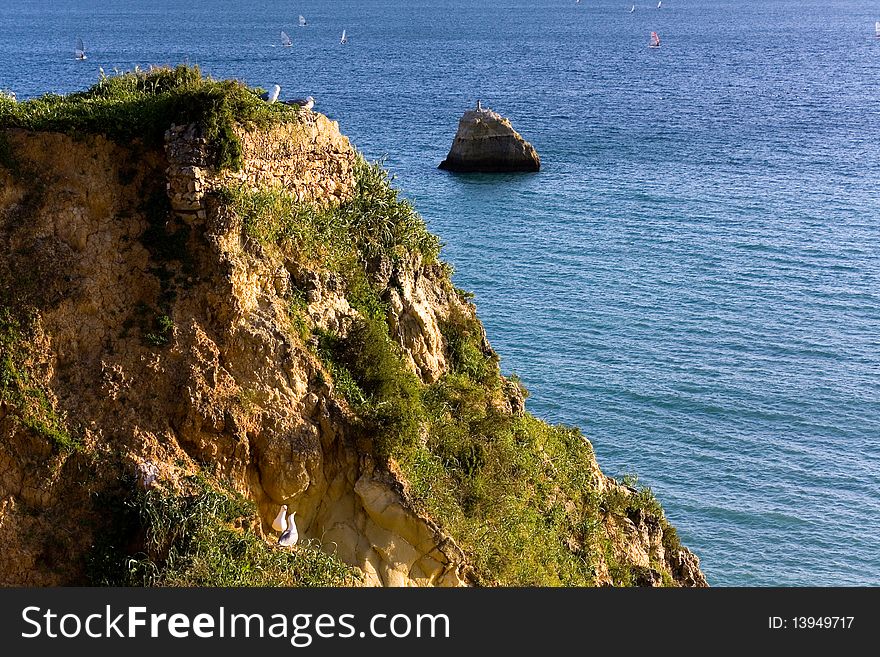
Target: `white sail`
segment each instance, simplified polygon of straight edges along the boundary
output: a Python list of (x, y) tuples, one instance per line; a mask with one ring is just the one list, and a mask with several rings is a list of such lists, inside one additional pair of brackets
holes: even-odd
[(85, 54), (83, 42), (81, 38), (77, 38), (75, 53), (76, 59), (83, 60), (87, 59)]
[(875, 22), (875, 32), (877, 37), (880, 38), (880, 21), (876, 21), (878, 22)]
[(306, 26), (307, 24), (305, 17), (301, 15), (299, 15), (299, 25), (302, 26)]
[(348, 42), (347, 41), (346, 31), (344, 28), (341, 36), (340, 43), (344, 44)]
[(635, 10), (635, 5), (633, 4), (630, 10), (630, 13), (633, 13)]
[(660, 9), (662, 4), (662, 0), (659, 0), (658, 3), (657, 8)]
[(659, 36), (656, 32), (651, 32), (651, 35), (649, 47), (654, 48), (659, 48), (661, 44)]
[(292, 41), (285, 31), (281, 31), (281, 34), (280, 32), (282, 46), (287, 47), (293, 46), (292, 45)]

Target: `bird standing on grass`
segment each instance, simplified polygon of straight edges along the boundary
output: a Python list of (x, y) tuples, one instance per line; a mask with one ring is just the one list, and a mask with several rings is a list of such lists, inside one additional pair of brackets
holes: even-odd
[(281, 535), (278, 540), (278, 545), (285, 546), (292, 546), (296, 544), (298, 540), (298, 532), (295, 523), (295, 510), (287, 519), (287, 528)]
[(286, 515), (287, 509), (287, 505), (282, 505), (280, 510), (278, 514), (272, 523), (272, 527), (275, 531), (284, 532), (287, 528), (287, 520)]
[(276, 102), (280, 93), (281, 88), (279, 84), (274, 84), (272, 90), (260, 94), (260, 98), (265, 101), (272, 103)]

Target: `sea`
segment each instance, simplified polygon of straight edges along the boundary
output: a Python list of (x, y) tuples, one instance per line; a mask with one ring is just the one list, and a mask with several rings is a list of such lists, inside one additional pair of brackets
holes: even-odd
[[(370, 159), (381, 159), (444, 245), (458, 286), (471, 290), (505, 373), (518, 373), (531, 392), (527, 408), (546, 420), (580, 426), (591, 440), (606, 474), (635, 474), (658, 495), (684, 542), (698, 554), (710, 584), (717, 586), (877, 586), (880, 582), (880, 40), (874, 35), (880, 4), (874, 0), (664, 0), (661, 6), (641, 0), (511, 0), (4, 0), (0, 5), (0, 86), (23, 98), (86, 89), (105, 73), (158, 64), (196, 63), (214, 77), (234, 77), (264, 88), (280, 83), (282, 98), (314, 96), (315, 110), (328, 114)], [(436, 169), (451, 144), (460, 115), (478, 101), (506, 116), (542, 157), (540, 173), (513, 175), (455, 175)], [(88, 60), (74, 60), (75, 39), (82, 37)], [(659, 50), (647, 47), (652, 30), (662, 38)], [(290, 34), (293, 47), (281, 48), (280, 31)]]

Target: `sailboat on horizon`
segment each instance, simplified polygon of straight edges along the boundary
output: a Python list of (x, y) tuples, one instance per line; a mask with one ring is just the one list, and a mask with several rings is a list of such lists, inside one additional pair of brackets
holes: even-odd
[(299, 24), (301, 27), (307, 25), (307, 22), (304, 16), (303, 15), (299, 15)]
[(651, 31), (651, 37), (649, 47), (652, 48), (660, 48), (661, 44), (660, 39), (656, 31)]
[(658, 0), (657, 9), (660, 9), (662, 4), (662, 0)]
[(86, 60), (87, 58), (86, 54), (84, 50), (84, 46), (83, 42), (81, 38), (77, 38), (76, 46), (75, 51), (75, 58), (78, 60)]
[(286, 32), (282, 30), (280, 33), (282, 47), (292, 47), (292, 40)]
[(348, 40), (346, 35), (346, 31), (347, 30), (343, 29), (342, 34), (340, 41), (341, 44), (346, 44)]

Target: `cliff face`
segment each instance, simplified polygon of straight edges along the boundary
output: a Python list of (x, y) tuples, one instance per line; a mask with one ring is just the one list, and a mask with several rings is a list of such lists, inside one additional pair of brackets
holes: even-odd
[[(336, 125), (319, 114), (308, 113), (297, 123), (240, 132), (243, 166), (240, 172), (219, 171), (211, 165), (210, 146), (193, 125), (169, 129), (164, 149), (113, 143), (97, 135), (74, 138), (55, 133), (6, 130), (3, 137), (15, 159), (0, 168), (0, 357), (4, 366), (0, 418), (0, 579), (3, 585), (54, 585), (86, 582), (88, 558), (112, 521), (101, 501), (137, 485), (178, 488), (188, 473), (201, 472), (256, 503), (253, 531), (274, 543), (270, 524), (282, 502), (295, 512), (300, 534), (359, 570), (366, 585), (466, 585), (490, 581), (428, 503), (419, 503), (405, 470), (379, 448), (352, 395), (344, 393), (347, 370), (326, 357), (328, 340), (352, 340), (368, 311), (337, 272), (323, 264), (331, 256), (318, 249), (300, 258), (256, 234), (242, 201), (263, 194), (312, 208), (316, 217), (357, 197), (358, 156)], [(451, 284), (446, 268), (416, 253), (398, 253), (392, 258), (378, 254), (364, 265), (370, 294), (377, 299), (395, 349), (420, 386), (437, 385), (452, 370), (449, 322), (476, 322), (479, 357), (493, 357), (472, 306)], [(589, 494), (605, 500), (599, 534), (603, 548), (572, 543), (571, 550), (590, 551), (594, 584), (616, 583), (615, 569), (626, 568), (629, 583), (706, 585), (695, 557), (674, 540), (660, 510), (629, 503), (638, 495), (602, 474), (591, 455), (581, 464)], [(523, 414), (519, 387), (504, 380), (494, 412), (508, 418)]]

